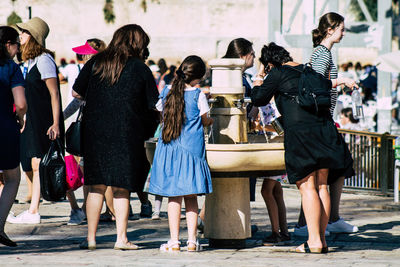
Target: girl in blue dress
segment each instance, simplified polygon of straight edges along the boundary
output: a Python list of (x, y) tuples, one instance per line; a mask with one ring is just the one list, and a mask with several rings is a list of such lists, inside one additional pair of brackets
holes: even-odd
[(153, 194), (168, 197), (168, 214), (170, 233), (170, 240), (165, 244), (161, 245), (160, 250), (165, 251), (180, 251), (179, 230), (182, 198), (185, 200), (186, 214), (188, 232), (187, 251), (200, 251), (200, 246), (196, 238), (198, 209), (197, 195), (212, 193), (212, 188), (210, 172), (205, 156), (205, 147), (203, 127), (213, 124), (213, 119), (207, 116), (209, 109), (206, 97), (198, 88), (194, 87), (205, 74), (206, 68), (201, 58), (197, 56), (189, 56), (182, 62), (170, 87), (165, 87), (161, 93), (157, 108), (162, 114), (163, 119), (162, 132), (157, 145), (153, 162), (149, 187), (149, 192)]

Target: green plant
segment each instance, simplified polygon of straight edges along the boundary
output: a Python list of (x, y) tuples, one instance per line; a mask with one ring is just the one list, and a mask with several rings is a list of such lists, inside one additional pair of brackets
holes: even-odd
[(17, 23), (21, 23), (22, 21), (21, 17), (17, 15), (15, 11), (13, 11), (7, 19), (7, 25), (13, 25)]

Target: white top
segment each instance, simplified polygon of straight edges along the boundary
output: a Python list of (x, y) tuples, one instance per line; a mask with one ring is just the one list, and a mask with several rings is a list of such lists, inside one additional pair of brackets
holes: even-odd
[(51, 78), (57, 78), (57, 69), (56, 64), (53, 58), (50, 54), (46, 53), (43, 53), (43, 54), (33, 59), (29, 59), (28, 62), (28, 73), (37, 63), (37, 66), (38, 70), (41, 75), (41, 79), (43, 80)]
[(79, 74), (81, 68), (82, 69), (83, 68), (83, 64), (68, 64), (63, 68), (59, 68), (60, 72), (63, 76), (63, 77), (67, 79), (68, 85), (68, 103), (72, 101), (74, 99), (72, 96), (72, 88), (75, 82), (75, 81)]
[[(200, 116), (209, 112), (210, 108), (209, 109), (208, 101), (204, 93), (202, 92), (200, 92), (198, 100), (198, 107), (200, 111)], [(157, 103), (156, 105), (156, 109), (159, 111), (162, 111), (163, 109), (162, 99), (160, 98)], [(192, 91), (197, 89), (199, 88), (193, 87), (189, 87), (184, 89), (186, 90), (184, 91)], [(172, 85), (169, 85), (169, 90), (171, 86)]]

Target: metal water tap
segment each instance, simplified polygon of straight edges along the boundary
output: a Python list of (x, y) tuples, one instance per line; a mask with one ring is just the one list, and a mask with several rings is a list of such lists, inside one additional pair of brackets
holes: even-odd
[(247, 104), (251, 103), (251, 98), (249, 97), (243, 97), (245, 98), (234, 100), (234, 102), (235, 104), (238, 109), (243, 108), (243, 106), (247, 106)]

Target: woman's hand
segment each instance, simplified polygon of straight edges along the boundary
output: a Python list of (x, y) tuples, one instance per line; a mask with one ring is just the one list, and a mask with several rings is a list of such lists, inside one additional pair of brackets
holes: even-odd
[(51, 125), (47, 132), (47, 136), (48, 135), (50, 140), (54, 140), (60, 136), (60, 132), (59, 125), (54, 124), (52, 125)]
[(261, 62), (258, 70), (258, 71), (256, 75), (256, 77), (253, 83), (253, 86), (259, 86), (263, 84), (264, 79), (266, 75), (265, 71), (265, 67)]
[(25, 127), (25, 121), (24, 117), (19, 117), (18, 115), (18, 119), (17, 121), (20, 127), (20, 132), (22, 133)]
[(352, 91), (354, 87), (358, 89), (359, 87), (355, 80), (351, 79), (352, 78), (343, 77), (342, 78), (338, 78), (337, 80), (338, 84), (336, 85), (344, 85), (351, 89)]

